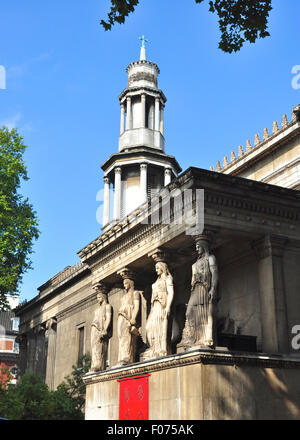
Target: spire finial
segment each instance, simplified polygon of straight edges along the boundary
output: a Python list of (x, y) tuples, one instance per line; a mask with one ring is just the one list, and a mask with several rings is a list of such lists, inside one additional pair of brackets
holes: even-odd
[(149, 42), (148, 41), (143, 34), (142, 37), (138, 37), (140, 38), (138, 39), (142, 41), (142, 44), (140, 52), (140, 60), (146, 60), (146, 49), (145, 42)]

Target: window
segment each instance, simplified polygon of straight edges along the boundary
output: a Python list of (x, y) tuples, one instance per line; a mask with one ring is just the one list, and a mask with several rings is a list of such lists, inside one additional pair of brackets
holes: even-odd
[(19, 353), (19, 343), (18, 343), (15, 341), (14, 340), (13, 351), (15, 353)]
[(3, 351), (13, 351), (13, 347), (14, 343), (13, 339), (0, 339), (0, 350)]
[(15, 318), (11, 318), (12, 322), (12, 330), (14, 331), (18, 331), (19, 329), (19, 317), (13, 317)]
[(11, 368), (10, 371), (13, 376), (16, 376), (18, 374), (18, 370), (17, 366), (15, 366)]
[(84, 352), (84, 327), (79, 327), (78, 330), (78, 360), (83, 356)]

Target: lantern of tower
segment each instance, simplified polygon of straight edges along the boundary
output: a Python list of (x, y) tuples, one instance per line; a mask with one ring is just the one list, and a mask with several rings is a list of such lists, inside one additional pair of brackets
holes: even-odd
[[(165, 154), (164, 123), (164, 109), (166, 101), (165, 95), (158, 87), (158, 76), (160, 72), (156, 63), (151, 62), (146, 59), (145, 37), (141, 37), (142, 45), (139, 60), (130, 63), (126, 70), (128, 77), (128, 85), (119, 96), (120, 106), (120, 121), (119, 152), (112, 155), (102, 166), (104, 173), (104, 207), (103, 228), (106, 229), (111, 223), (119, 220), (131, 212), (175, 178), (181, 170), (180, 166), (174, 157)], [(114, 188), (113, 219), (110, 218), (110, 186), (111, 182)]]

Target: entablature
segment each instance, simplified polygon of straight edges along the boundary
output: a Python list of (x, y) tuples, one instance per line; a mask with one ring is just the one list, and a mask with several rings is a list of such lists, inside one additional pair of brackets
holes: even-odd
[[(296, 191), (232, 176), (194, 168), (190, 168), (177, 179), (167, 186), (167, 191), (204, 189), (204, 222), (205, 228), (213, 227), (219, 231), (217, 235), (228, 234), (238, 237), (247, 235), (250, 240), (254, 240), (269, 234), (284, 236), (291, 240), (299, 240), (300, 234), (300, 206), (299, 193)], [(174, 224), (174, 203), (170, 203), (170, 224), (159, 222), (155, 224), (150, 224), (150, 202), (143, 205), (120, 222), (114, 225), (103, 234), (78, 253), (80, 257), (92, 270), (93, 282), (110, 276), (117, 271), (124, 262), (132, 264), (143, 258), (153, 247), (164, 246), (178, 247), (176, 243), (177, 238), (182, 244), (185, 240), (188, 247), (191, 240), (187, 235), (183, 238), (186, 233), (186, 224)], [(192, 205), (187, 209), (196, 209), (195, 191), (193, 192)], [(166, 196), (166, 187), (158, 194)], [(156, 209), (161, 210), (161, 200)]]

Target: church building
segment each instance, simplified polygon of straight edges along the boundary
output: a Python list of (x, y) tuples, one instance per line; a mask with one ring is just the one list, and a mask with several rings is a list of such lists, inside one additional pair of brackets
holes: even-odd
[(300, 352), (295, 328), (300, 325), (300, 169), (300, 105), (293, 109), (291, 120), (284, 114), (281, 126), (274, 122), (272, 133), (265, 129), (261, 140), (257, 133), (252, 146), (249, 140), (245, 149), (241, 147), (209, 170), (192, 166), (183, 172), (176, 158), (165, 151), (164, 120), (166, 97), (158, 85), (159, 66), (147, 60), (143, 41), (139, 60), (127, 66), (128, 84), (120, 95), (120, 125), (119, 148), (101, 165), (104, 175), (103, 227), (100, 235), (78, 252), (80, 262), (61, 271), (38, 288), (38, 295), (15, 311), (20, 318), (20, 368), (43, 376), (51, 390), (57, 387), (84, 353), (91, 353), (92, 369), (85, 375), (86, 391), (85, 418), (98, 420), (139, 419), (159, 420), (300, 419)]

